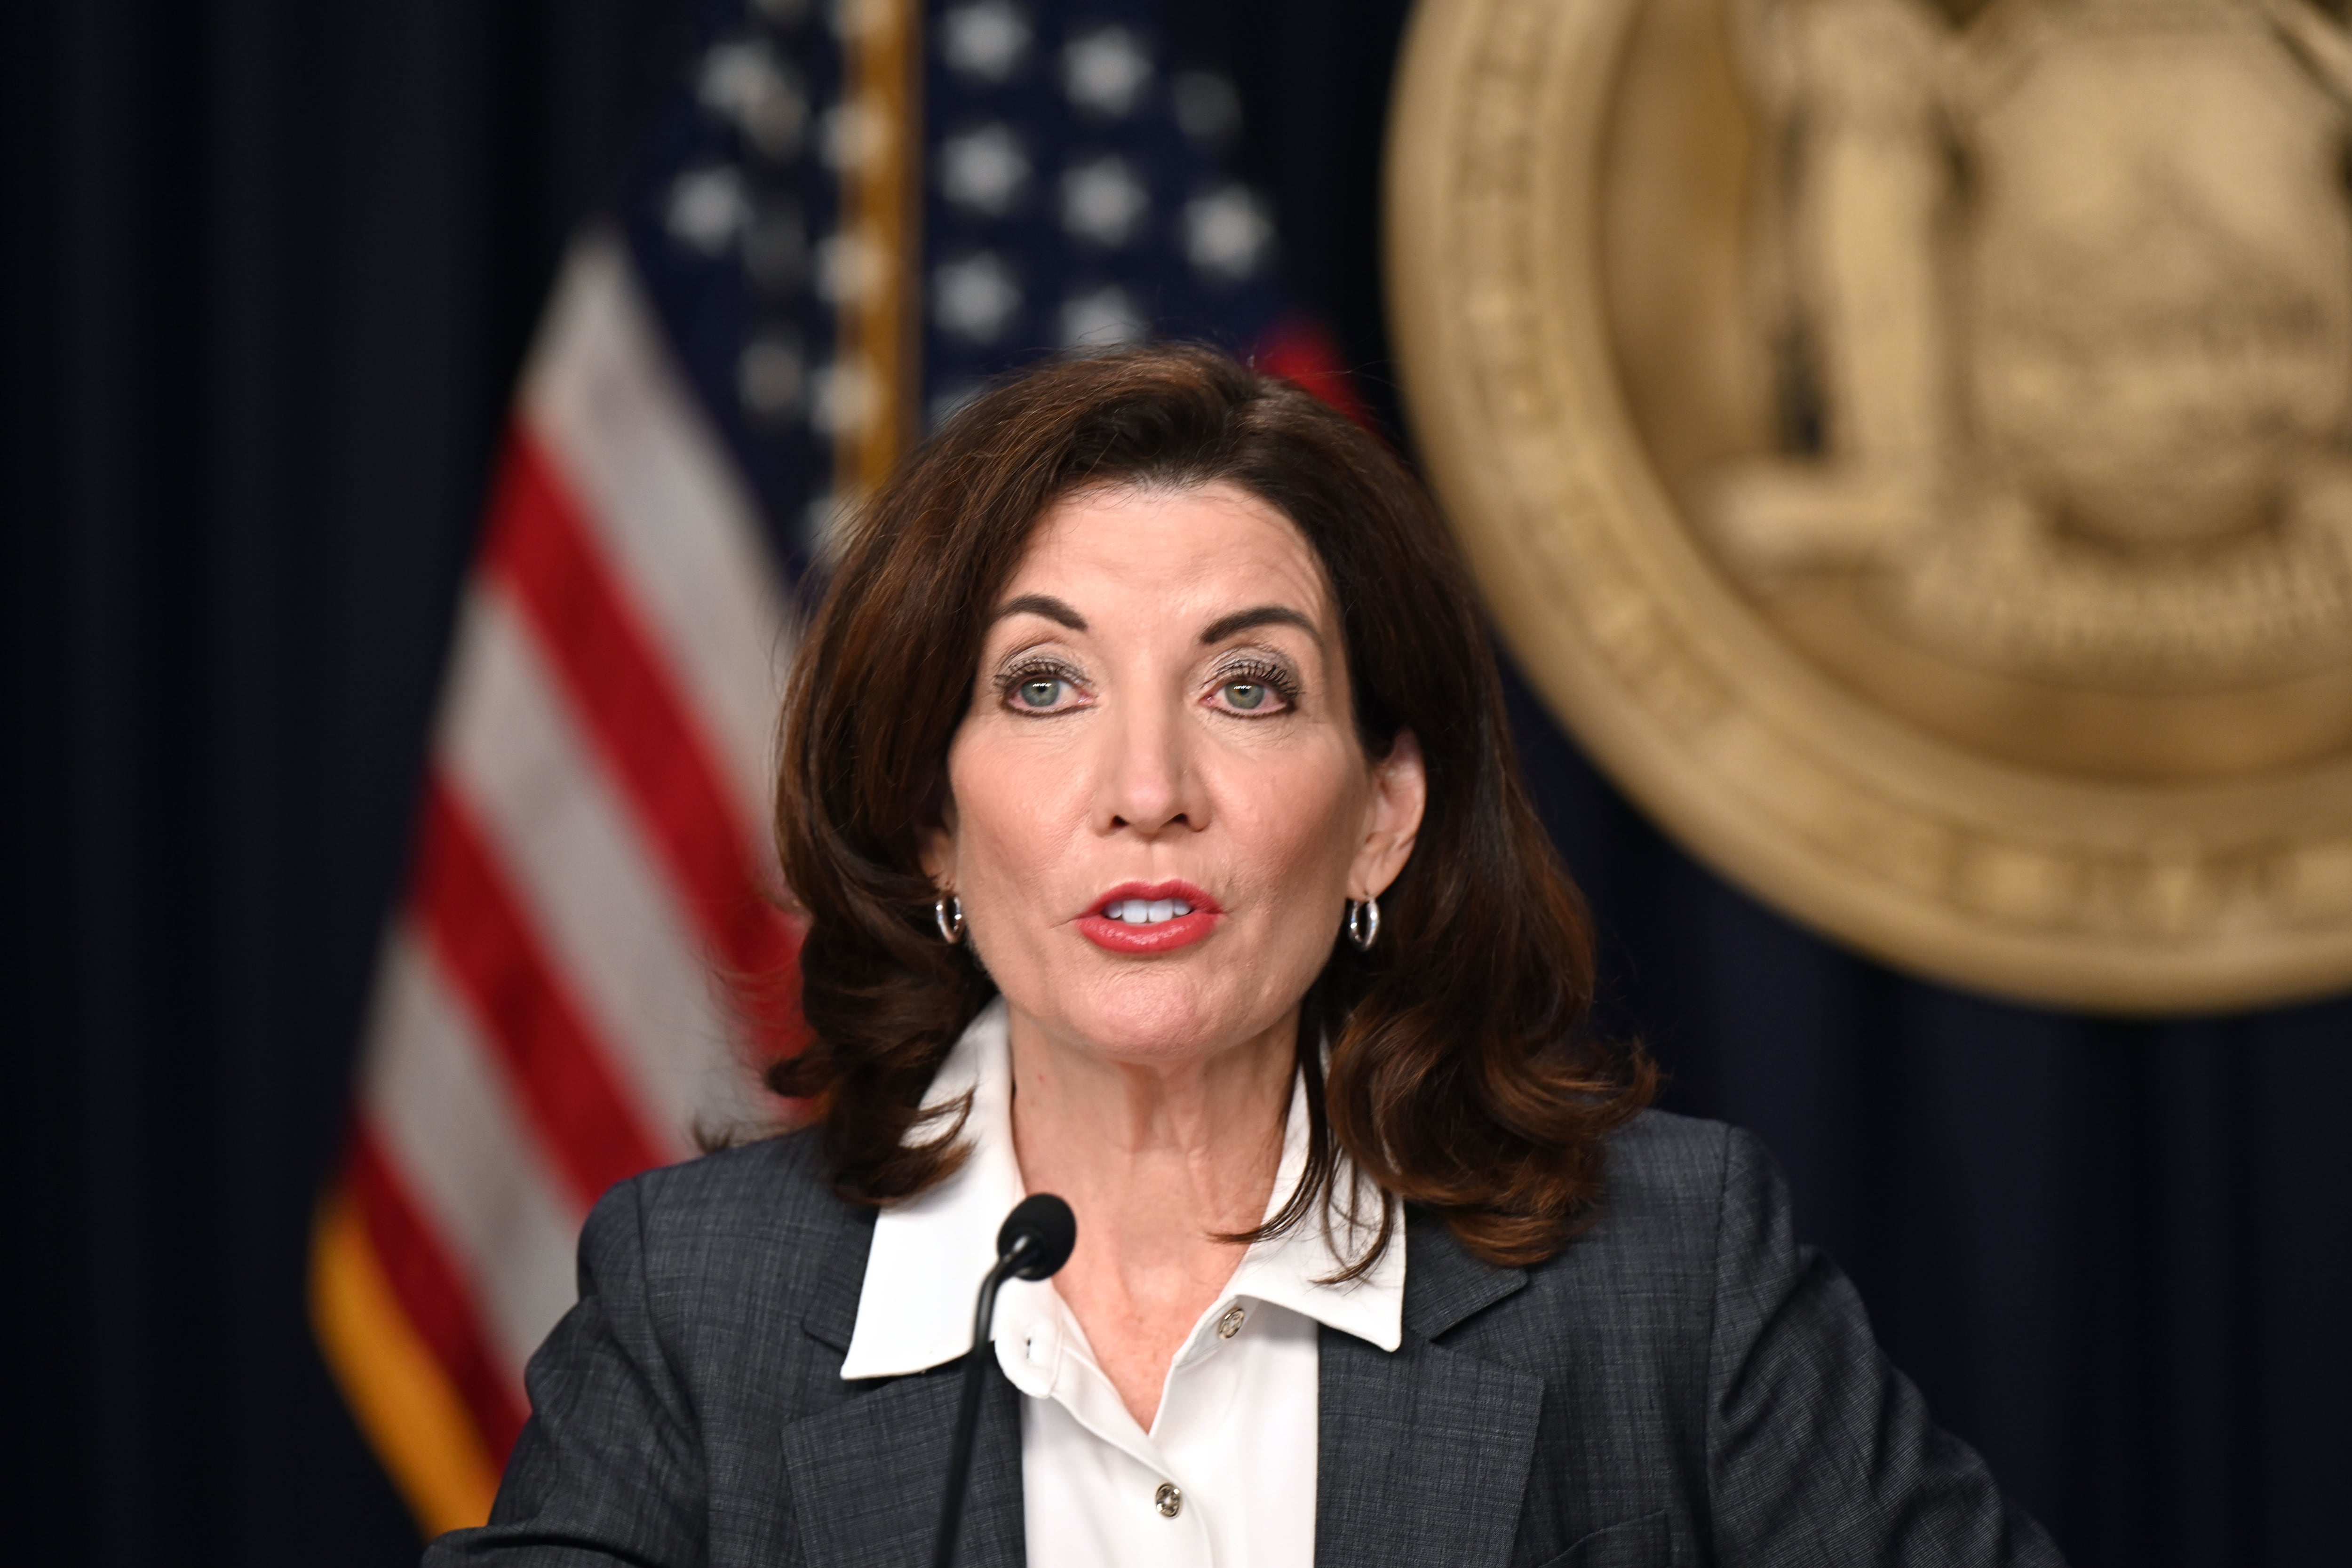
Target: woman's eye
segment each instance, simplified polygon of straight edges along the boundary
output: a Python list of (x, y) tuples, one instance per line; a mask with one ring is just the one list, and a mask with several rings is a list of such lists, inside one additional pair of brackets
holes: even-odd
[(1057, 677), (1037, 677), (1022, 681), (1016, 686), (1014, 693), (1017, 701), (1023, 706), (1034, 709), (1051, 709), (1055, 705), (1067, 682)]
[(1221, 710), (1252, 716), (1271, 716), (1286, 710), (1290, 705), (1286, 690), (1273, 679), (1255, 672), (1229, 676), (1220, 683), (1215, 691), (1215, 704)]

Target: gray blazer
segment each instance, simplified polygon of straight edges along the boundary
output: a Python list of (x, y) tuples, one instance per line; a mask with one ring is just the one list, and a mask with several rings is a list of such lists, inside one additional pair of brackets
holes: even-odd
[[(1511, 1269), (1473, 1260), (1427, 1215), (1411, 1213), (1403, 1343), (1393, 1354), (1326, 1328), (1321, 1334), (1318, 1564), (1626, 1568), (1638, 1564), (2058, 1564), (2060, 1556), (2039, 1526), (2003, 1499), (1978, 1455), (1932, 1424), (1917, 1393), (1876, 1348), (1859, 1297), (1831, 1264), (1793, 1240), (1784, 1184), (1753, 1137), (1720, 1125), (1651, 1112), (1613, 1138), (1599, 1223), (1547, 1264)], [(532, 1416), (513, 1452), (489, 1526), (444, 1536), (425, 1554), (427, 1568), (482, 1564), (725, 1568), (794, 1564), (916, 1568), (929, 1561), (958, 1389), (958, 1367), (851, 1384), (838, 1377), (856, 1317), (873, 1218), (830, 1194), (814, 1137), (802, 1133), (750, 1145), (621, 1184), (594, 1209), (581, 1243), (580, 1300), (529, 1365)], [(992, 1365), (958, 1561), (973, 1568), (1017, 1568), (1024, 1555), (1017, 1393)], [(940, 1280), (961, 1299), (977, 1281)]]

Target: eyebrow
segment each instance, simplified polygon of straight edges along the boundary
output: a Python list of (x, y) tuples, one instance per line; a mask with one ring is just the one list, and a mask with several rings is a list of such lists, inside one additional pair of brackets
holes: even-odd
[(1086, 620), (1076, 609), (1066, 602), (1051, 595), (1033, 594), (1019, 596), (1005, 603), (997, 609), (992, 620), (997, 620), (1022, 614), (1037, 615), (1073, 631), (1084, 632), (1089, 629)]
[(1214, 644), (1243, 631), (1271, 625), (1292, 626), (1303, 630), (1319, 645), (1322, 640), (1320, 631), (1307, 616), (1287, 606), (1268, 605), (1241, 610), (1219, 618), (1202, 632), (1199, 641), (1203, 645)]

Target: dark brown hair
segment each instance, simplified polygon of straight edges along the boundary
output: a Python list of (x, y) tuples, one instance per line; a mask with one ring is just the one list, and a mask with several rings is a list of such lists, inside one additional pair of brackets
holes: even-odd
[[(840, 1190), (853, 1200), (883, 1205), (920, 1193), (952, 1172), (964, 1155), (956, 1131), (909, 1142), (929, 1081), (994, 987), (967, 950), (940, 941), (919, 845), (942, 816), (949, 743), (968, 707), (985, 626), (1041, 516), (1073, 489), (1099, 485), (1190, 487), (1220, 480), (1256, 495), (1295, 521), (1328, 574), (1344, 631), (1357, 724), (1369, 755), (1385, 755), (1401, 728), (1415, 733), (1426, 763), (1429, 797), (1414, 853), (1383, 899), (1378, 942), (1366, 953), (1339, 940), (1306, 1000), (1298, 1046), (1313, 1133), (1307, 1178), (1262, 1235), (1287, 1228), (1332, 1198), (1337, 1149), (1383, 1192), (1381, 1230), (1355, 1265), (1365, 1268), (1386, 1244), (1399, 1198), (1440, 1213), (1467, 1250), (1496, 1264), (1527, 1264), (1555, 1253), (1597, 1200), (1604, 1136), (1648, 1103), (1655, 1074), (1640, 1049), (1613, 1047), (1586, 1029), (1593, 973), (1588, 921), (1520, 785), (1492, 655), (1462, 565), (1424, 491), (1381, 442), (1303, 391), (1204, 348), (1170, 346), (1051, 363), (999, 384), (949, 419), (846, 528), (824, 601), (799, 648), (785, 707), (775, 826), (784, 874), (807, 918), (802, 998), (814, 1043), (771, 1070), (772, 1088), (813, 1102)], [(1317, 1044), (1328, 1038), (1328, 1082)]]

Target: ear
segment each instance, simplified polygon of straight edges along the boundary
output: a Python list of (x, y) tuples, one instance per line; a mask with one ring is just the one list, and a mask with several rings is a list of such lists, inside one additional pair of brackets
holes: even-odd
[(920, 836), (919, 858), (925, 873), (943, 896), (955, 887), (957, 813), (951, 797), (944, 806), (940, 825), (923, 830)]
[(1372, 764), (1372, 798), (1367, 808), (1366, 831), (1350, 870), (1350, 896), (1360, 900), (1379, 897), (1393, 881), (1412, 855), (1425, 807), (1427, 792), (1426, 765), (1416, 737), (1410, 730), (1400, 730), (1386, 757)]

